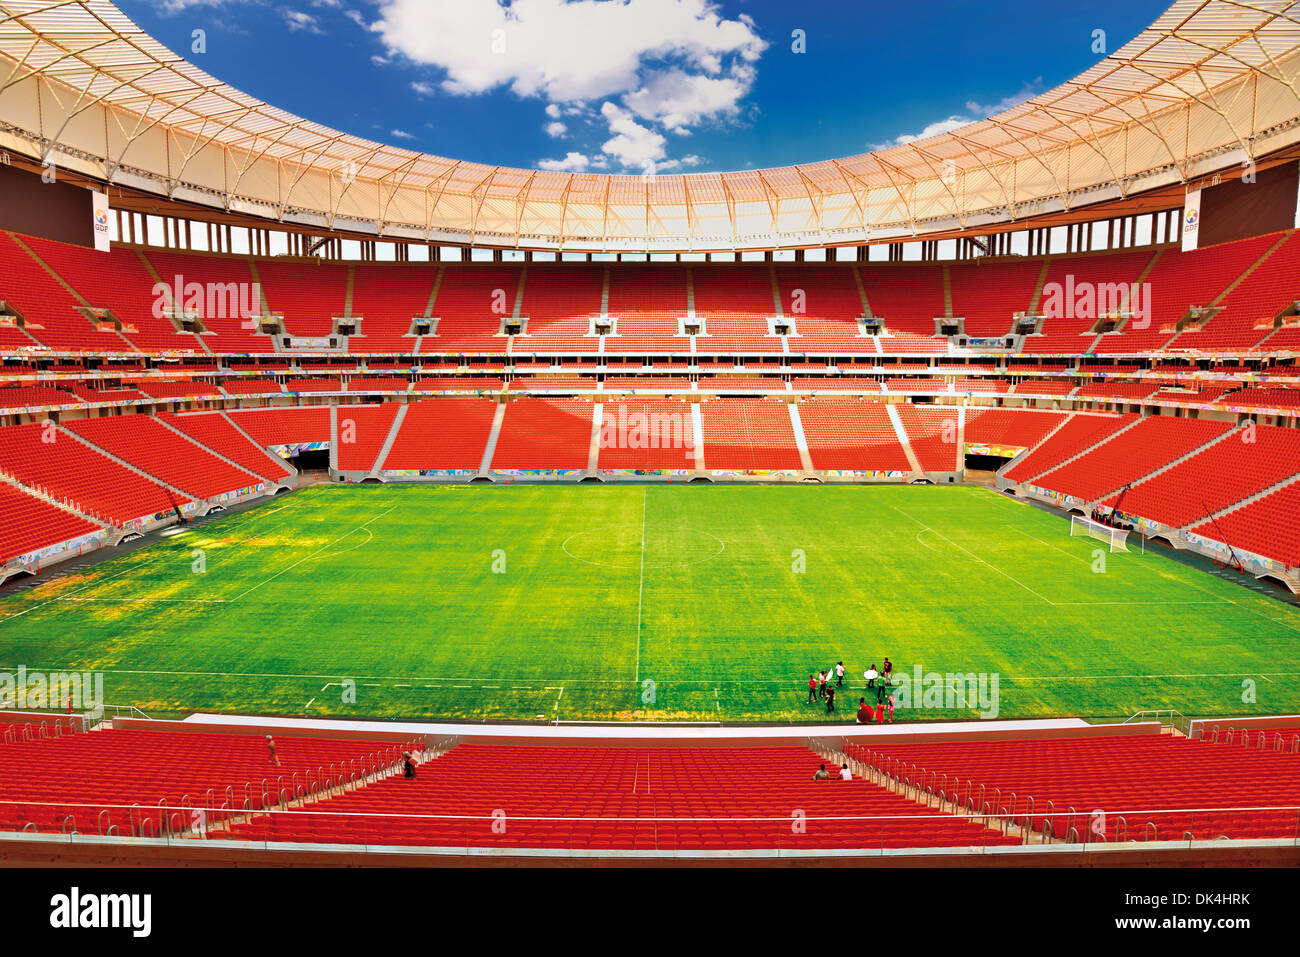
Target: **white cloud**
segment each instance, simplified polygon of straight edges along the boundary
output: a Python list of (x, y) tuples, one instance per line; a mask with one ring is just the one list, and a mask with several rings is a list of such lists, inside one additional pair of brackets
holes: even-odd
[(708, 118), (736, 115), (740, 101), (747, 95), (754, 79), (754, 69), (739, 63), (727, 76), (712, 76), (688, 73), (680, 69), (653, 72), (640, 87), (623, 98), (624, 104), (641, 118), (660, 123), (673, 132), (689, 132), (689, 128)]
[(904, 145), (948, 132), (969, 124), (972, 120), (968, 117), (955, 115), (929, 124), (917, 133), (902, 134), (890, 141), (880, 144), (870, 144), (871, 149), (884, 149), (895, 146)]
[(563, 159), (544, 159), (538, 162), (538, 166), (541, 170), (563, 172), (585, 172), (592, 163), (590, 159), (581, 152), (569, 151)]
[(538, 96), (556, 102), (609, 97), (637, 89), (643, 59), (673, 59), (707, 74), (719, 74), (728, 56), (754, 62), (766, 46), (747, 15), (731, 21), (720, 17), (708, 0), (515, 0), (507, 8), (493, 0), (380, 0), (380, 19), (370, 27), (393, 52), (400, 52), (415, 62), (445, 69), (444, 88), (459, 94), (479, 93), (504, 85), (520, 96)]
[(626, 167), (652, 171), (660, 167), (661, 162), (666, 159), (665, 136), (638, 122), (630, 111), (621, 108), (611, 102), (605, 102), (600, 110), (614, 136), (602, 145), (602, 151)]
[(436, 88), (431, 84), (420, 81), (411, 82), (411, 88), (418, 94), (422, 96), (430, 96), (436, 94)]
[(955, 130), (959, 128), (1012, 108), (1025, 102), (1041, 92), (1043, 78), (1039, 77), (1027, 84), (1018, 92), (1005, 97), (995, 104), (981, 104), (974, 100), (968, 100), (965, 105), (967, 115), (956, 114), (929, 124), (917, 133), (902, 134), (885, 143), (867, 145), (872, 149), (884, 149), (895, 146), (904, 145)]
[(281, 13), (291, 32), (303, 31), (318, 34), (322, 34), (318, 19), (314, 16), (305, 12), (291, 9), (283, 9)]
[(391, 129), (390, 135), (399, 139), (412, 140), (416, 138), (413, 134), (401, 129)]
[(562, 138), (567, 132), (567, 127), (565, 123), (558, 121), (553, 121), (545, 125), (544, 129), (548, 136), (555, 138)]

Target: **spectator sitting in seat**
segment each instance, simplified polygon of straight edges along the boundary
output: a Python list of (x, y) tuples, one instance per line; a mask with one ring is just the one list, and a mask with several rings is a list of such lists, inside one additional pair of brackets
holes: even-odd
[(812, 780), (815, 781), (830, 780), (830, 775), (824, 763), (822, 763), (818, 771), (812, 776)]
[(847, 763), (843, 763), (840, 772), (840, 779), (846, 781), (852, 780), (852, 776)]
[(404, 755), (403, 773), (405, 778), (412, 779), (416, 777), (416, 766), (410, 753), (407, 751)]

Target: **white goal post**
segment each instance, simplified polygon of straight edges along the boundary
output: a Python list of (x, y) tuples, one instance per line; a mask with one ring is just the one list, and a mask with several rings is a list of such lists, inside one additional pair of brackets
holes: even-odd
[(1108, 543), (1110, 552), (1128, 551), (1127, 543), (1128, 531), (1099, 523), (1085, 517), (1071, 514), (1070, 537), (1087, 536)]

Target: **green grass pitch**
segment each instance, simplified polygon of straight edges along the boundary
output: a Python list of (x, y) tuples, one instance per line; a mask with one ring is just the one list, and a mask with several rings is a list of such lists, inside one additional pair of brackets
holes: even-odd
[[(0, 668), (103, 670), (106, 700), (162, 715), (199, 710), (385, 718), (708, 721), (850, 721), (866, 665), (890, 655), (899, 671), (997, 673), (1000, 717), (1123, 716), (1147, 708), (1173, 708), (1190, 715), (1300, 712), (1300, 611), (1155, 553), (1104, 554), (1095, 540), (1069, 537), (1061, 518), (973, 487), (703, 487), (622, 485), (529, 487), (341, 486), (311, 488), (0, 600)], [(804, 703), (807, 673), (843, 659), (849, 671), (837, 716)], [(898, 716), (908, 720), (973, 717), (973, 709), (940, 707)]]

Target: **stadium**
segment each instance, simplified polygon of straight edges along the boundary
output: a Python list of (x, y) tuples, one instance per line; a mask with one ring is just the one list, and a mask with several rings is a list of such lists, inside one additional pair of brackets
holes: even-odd
[(240, 91), (159, 41), (110, 0), (0, 0), (0, 860), (9, 865), (849, 865), (954, 867), (1296, 865), (1300, 838), (1300, 11), (1292, 0), (1180, 0), (1073, 79), (954, 128), (843, 158), (731, 172), (516, 168), (450, 158), (344, 132)]

